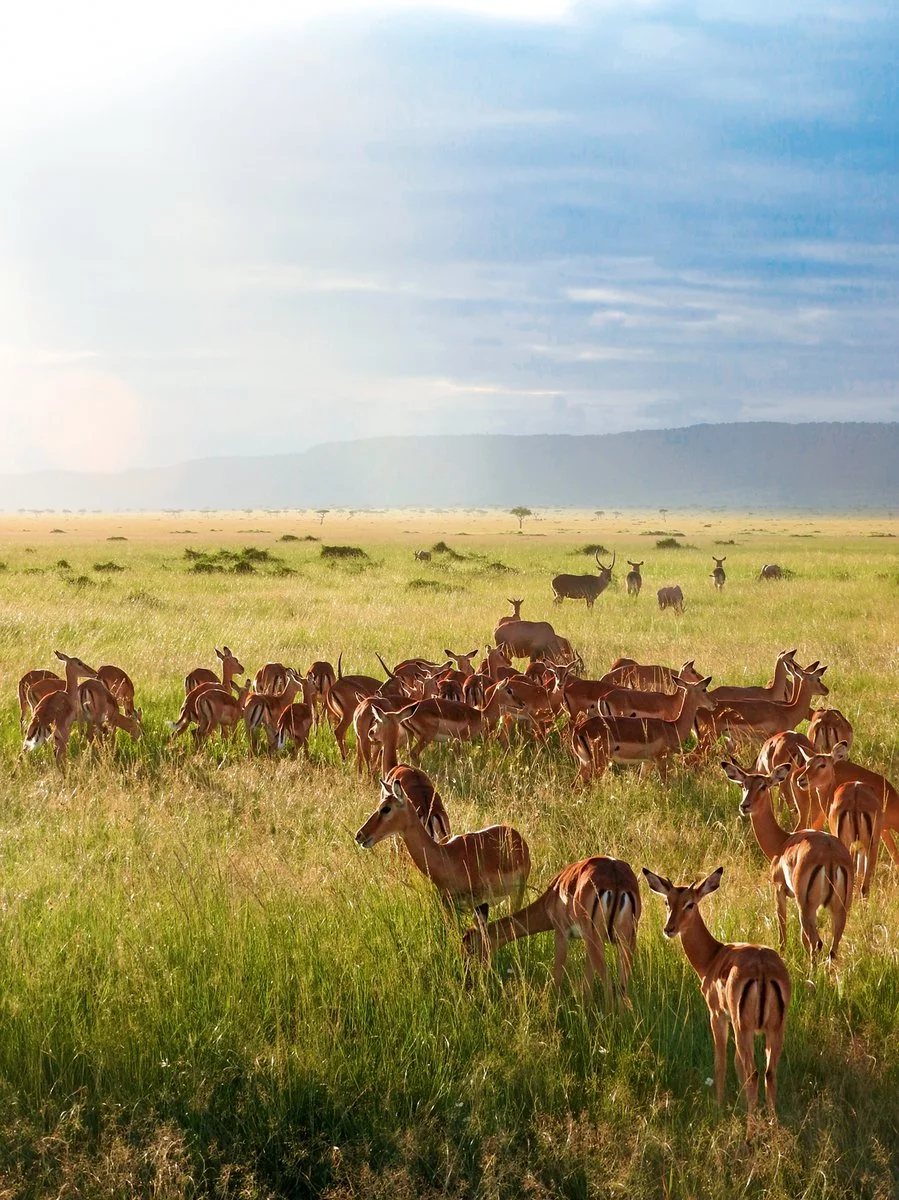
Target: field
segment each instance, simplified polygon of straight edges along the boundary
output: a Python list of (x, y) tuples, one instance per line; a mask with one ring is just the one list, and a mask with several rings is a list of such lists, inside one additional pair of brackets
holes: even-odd
[[(422, 877), (386, 843), (364, 852), (352, 835), (376, 805), (377, 789), (341, 762), (329, 731), (316, 734), (310, 763), (250, 759), (244, 743), (194, 752), (187, 738), (171, 745), (167, 726), (183, 700), (183, 676), (227, 642), (251, 671), (269, 659), (306, 667), (318, 657), (378, 675), (377, 660), (483, 647), (510, 597), (524, 598), (523, 617), (552, 619), (597, 676), (617, 655), (678, 665), (690, 657), (717, 682), (766, 682), (782, 648), (828, 664), (829, 700), (856, 725), (856, 759), (899, 779), (895, 711), (899, 637), (899, 532), (888, 518), (656, 513), (543, 513), (523, 524), (499, 513), (392, 514), (208, 514), (7, 516), (0, 522), (0, 906), (0, 1197), (385, 1197), (893, 1197), (899, 1187), (899, 882), (885, 851), (869, 904), (855, 904), (836, 968), (807, 965), (792, 908), (787, 959), (795, 987), (780, 1075), (780, 1122), (749, 1143), (730, 1053), (727, 1104), (719, 1111), (711, 1095), (712, 1045), (704, 1002), (678, 942), (662, 938), (663, 901), (645, 890), (629, 1012), (581, 1002), (582, 947), (572, 947), (571, 978), (557, 994), (550, 985), (551, 938), (535, 938), (499, 952), (490, 969), (466, 981), (458, 942), (466, 917), (447, 917)], [(544, 751), (525, 741), (426, 752), (424, 765), (437, 779), (457, 831), (508, 821), (529, 839), (536, 892), (568, 861), (605, 852), (685, 881), (724, 865), (722, 889), (703, 905), (717, 936), (777, 945), (768, 867), (719, 767), (673, 773), (667, 784), (617, 769), (589, 789), (573, 792), (574, 761), (558, 735)], [(54, 649), (125, 667), (136, 682), (147, 733), (140, 744), (121, 737), (111, 759), (74, 742), (64, 774), (45, 747), (23, 761), (14, 683), (27, 668), (54, 665)], [(592, 569), (589, 542), (617, 551), (615, 585), (594, 606), (550, 604), (552, 574)], [(657, 610), (655, 588), (679, 582), (688, 600), (683, 616)], [(626, 558), (645, 559), (643, 596), (630, 602), (623, 585)], [(321, 544), (359, 545), (368, 557), (328, 563)], [(780, 584), (755, 581), (764, 562), (779, 562), (794, 574)], [(444, 541), (457, 553), (417, 564), (411, 551)], [(725, 593), (712, 590), (712, 553), (727, 556)], [(688, 548), (656, 550), (664, 533)]]

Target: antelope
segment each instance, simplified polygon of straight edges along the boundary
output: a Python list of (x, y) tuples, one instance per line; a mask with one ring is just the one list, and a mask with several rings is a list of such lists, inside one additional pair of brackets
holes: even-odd
[(631, 659), (618, 658), (612, 665), (602, 680), (614, 686), (621, 686), (644, 690), (675, 692), (677, 676), (691, 682), (697, 682), (703, 677), (695, 670), (695, 660), (690, 660), (677, 669), (672, 667), (657, 665), (642, 665)]
[(244, 706), (251, 689), (251, 682), (248, 677), (235, 695), (221, 687), (210, 687), (199, 692), (195, 702), (197, 725), (195, 733), (196, 745), (201, 745), (217, 727), (220, 731), (223, 739), (231, 735), (243, 716)]
[(821, 679), (827, 668), (814, 663), (807, 668), (794, 667), (795, 686), (792, 700), (785, 702), (756, 700), (742, 701), (733, 700), (718, 708), (714, 715), (702, 718), (697, 725), (700, 741), (708, 741), (721, 732), (750, 738), (769, 737), (779, 732), (792, 729), (810, 716), (810, 700), (817, 695), (826, 695), (830, 692)]
[(509, 691), (507, 682), (501, 682), (488, 687), (483, 706), (474, 707), (449, 701), (432, 699), (414, 702), (393, 714), (381, 713), (375, 710), (375, 719), (379, 724), (391, 719), (397, 721), (404, 727), (411, 742), (410, 757), (416, 765), (424, 748), (435, 740), (469, 740), (482, 735), (495, 727), (504, 711), (521, 711), (524, 707)]
[[(69, 695), (76, 707), (76, 716), (78, 711), (77, 679), (81, 677), (95, 678), (97, 673), (79, 659), (68, 656), (59, 651), (55, 651), (55, 656), (65, 664), (65, 679), (61, 678), (53, 672), (46, 672), (42, 678), (32, 679), (25, 689), (26, 700), (33, 710), (44, 697), (57, 692), (65, 692)], [(35, 673), (29, 672), (19, 684), (21, 689), (23, 681)]]
[(348, 753), (345, 742), (346, 733), (351, 725), (353, 714), (360, 700), (379, 692), (383, 682), (372, 677), (361, 675), (343, 675), (341, 669), (341, 658), (338, 662), (338, 676), (328, 690), (325, 702), (325, 708), (333, 727), (335, 737), (342, 759), (346, 759)]
[(313, 708), (314, 723), (317, 728), (320, 718), (321, 710), (324, 706), (328, 691), (335, 680), (336, 676), (333, 666), (327, 661), (315, 661), (305, 675), (313, 687), (311, 701)]
[(645, 561), (635, 562), (630, 560), (626, 560), (632, 570), (627, 573), (626, 578), (627, 595), (634, 597), (638, 597), (642, 586), (642, 578), (640, 570)]
[(778, 767), (786, 763), (792, 768), (789, 777), (781, 781), (779, 786), (782, 799), (798, 815), (797, 828), (803, 828), (809, 824), (808, 811), (802, 798), (797, 799), (792, 786), (793, 773), (803, 768), (806, 760), (805, 753), (814, 754), (814, 747), (805, 735), (792, 730), (787, 730), (769, 737), (762, 745), (757, 756), (754, 769), (757, 774), (769, 775)]
[(289, 739), (292, 743), (291, 750), (291, 758), (296, 760), (301, 744), (307, 759), (309, 758), (309, 737), (313, 727), (314, 711), (311, 702), (305, 701), (287, 705), (279, 715), (277, 727), (277, 750), (282, 750)]
[(828, 958), (833, 961), (837, 953), (851, 906), (854, 880), (854, 864), (849, 850), (835, 836), (816, 830), (802, 829), (790, 834), (777, 823), (772, 806), (771, 787), (789, 775), (790, 766), (784, 763), (768, 776), (747, 772), (733, 759), (721, 763), (724, 774), (742, 788), (741, 814), (750, 816), (759, 846), (771, 864), (770, 879), (775, 888), (781, 952), (786, 950), (787, 898), (793, 896), (797, 903), (804, 947), (813, 959), (823, 944), (818, 930), (817, 913), (821, 907), (829, 909), (832, 919), (832, 943)]
[(508, 603), (513, 607), (513, 615), (501, 617), (498, 622), (498, 628), (506, 624), (520, 620), (520, 613), (523, 603), (523, 599), (508, 599)]
[(283, 691), (277, 692), (251, 694), (246, 699), (243, 710), (243, 717), (252, 754), (257, 754), (256, 734), (261, 728), (266, 734), (268, 752), (272, 753), (276, 747), (278, 736), (278, 722), (281, 714), (292, 702), (298, 691), (302, 688), (305, 681), (297, 672), (290, 668), (286, 668), (286, 685)]
[(719, 558), (713, 555), (716, 566), (710, 576), (714, 581), (714, 586), (717, 591), (723, 590), (726, 580), (726, 575), (723, 564), (726, 560), (726, 556)]
[(112, 664), (105, 664), (97, 669), (97, 677), (107, 688), (118, 704), (121, 704), (125, 717), (130, 716), (135, 712), (134, 699), (135, 691), (133, 682), (124, 670)]
[(672, 694), (623, 688), (613, 688), (600, 697), (598, 704), (600, 716), (609, 717), (625, 717), (656, 718), (668, 721), (674, 721), (680, 713), (683, 700), (683, 693), (677, 692)]
[(792, 670), (795, 665), (796, 649), (780, 652), (776, 660), (773, 681), (767, 686), (720, 686), (709, 693), (720, 706), (725, 702), (751, 700), (770, 700), (780, 702), (787, 702), (792, 694)]
[(442, 799), (428, 775), (420, 768), (398, 763), (397, 750), (400, 727), (397, 721), (389, 721), (376, 726), (375, 731), (381, 740), (381, 767), (383, 775), (381, 782), (381, 795), (382, 803), (390, 798), (396, 786), (401, 790), (407, 802), (413, 806), (426, 830), (435, 841), (439, 842), (450, 837), (451, 832), (450, 819)]
[(839, 742), (845, 742), (850, 750), (854, 739), (853, 728), (849, 721), (836, 709), (817, 709), (812, 714), (808, 729), (808, 737), (818, 752), (826, 753), (831, 752)]
[(588, 609), (592, 608), (596, 599), (610, 584), (615, 563), (614, 551), (611, 564), (607, 567), (602, 564), (596, 550), (595, 559), (599, 575), (580, 575), (560, 574), (553, 579), (551, 585), (554, 595), (554, 604), (561, 604), (566, 599), (583, 599)]
[(238, 675), (244, 673), (244, 667), (228, 647), (224, 646), (222, 650), (215, 648), (215, 653), (222, 664), (222, 677), (221, 681), (211, 669), (200, 667), (195, 669), (189, 673), (185, 679), (185, 694), (189, 695), (194, 688), (203, 683), (209, 683), (223, 686), (226, 691), (230, 689), (233, 679)]
[(424, 550), (416, 550), (414, 553), (414, 560), (418, 562), (430, 562), (432, 558), (431, 552)]
[(477, 923), (463, 936), (463, 948), (469, 954), (487, 958), (500, 947), (512, 941), (552, 930), (555, 936), (553, 982), (557, 988), (561, 985), (571, 938), (584, 939), (586, 952), (584, 995), (590, 996), (595, 973), (602, 981), (608, 1003), (613, 999), (605, 958), (605, 945), (612, 944), (618, 951), (619, 993), (625, 1003), (641, 911), (641, 901), (638, 882), (631, 867), (623, 861), (603, 856), (594, 856), (567, 866), (552, 879), (544, 893), (528, 906), (487, 925)]
[(30, 693), (31, 687), (40, 681), (49, 680), (58, 680), (63, 683), (60, 676), (54, 671), (47, 669), (33, 669), (22, 676), (17, 685), (17, 691), (20, 709), (20, 726), (25, 725), (25, 719), (32, 707)]
[(631, 764), (638, 762), (655, 761), (663, 778), (667, 773), (669, 756), (680, 749), (692, 730), (698, 711), (711, 709), (712, 703), (707, 694), (710, 677), (695, 684), (680, 680), (678, 685), (683, 693), (681, 708), (676, 720), (669, 721), (653, 718), (605, 718), (601, 716), (582, 718), (574, 725), (571, 737), (571, 749), (579, 765), (579, 780), (586, 784), (592, 777), (601, 777), (610, 763)]
[(373, 753), (373, 743), (376, 739), (376, 710), (380, 712), (393, 713), (408, 706), (408, 698), (404, 696), (387, 696), (376, 694), (360, 700), (354, 711), (352, 721), (356, 745), (356, 768), (358, 774), (376, 774), (376, 768), (372, 761)]
[(477, 646), (474, 650), (465, 654), (459, 654), (444, 648), (444, 656), (455, 663), (456, 671), (464, 677), (474, 674), (474, 668), (471, 661), (477, 656), (478, 652)]
[(867, 897), (877, 860), (884, 815), (882, 800), (870, 785), (859, 780), (850, 780), (837, 786), (836, 765), (848, 760), (849, 746), (844, 742), (838, 742), (831, 753), (804, 753), (805, 765), (793, 775), (793, 788), (799, 796), (806, 795), (808, 806), (814, 794), (817, 809), (812, 825), (819, 828), (825, 817), (831, 832), (848, 848), (854, 859), (856, 877), (863, 897)]
[(403, 839), (416, 867), (429, 879), (446, 902), (471, 906), (475, 909), (477, 921), (486, 922), (490, 904), (509, 898), (512, 912), (521, 907), (530, 870), (530, 855), (525, 839), (511, 826), (497, 825), (437, 842), (428, 831), (413, 804), (408, 802), (401, 784), (395, 778), (391, 786), (381, 780), (381, 803), (355, 835), (356, 842), (365, 849), (370, 848), (386, 837), (396, 835)]
[(704, 921), (698, 904), (719, 887), (724, 868), (720, 867), (699, 884), (677, 885), (643, 867), (643, 873), (651, 890), (665, 897), (668, 917), (663, 931), (668, 938), (680, 936), (684, 953), (699, 978), (702, 993), (708, 1007), (714, 1044), (716, 1101), (722, 1106), (725, 1098), (726, 1057), (729, 1027), (733, 1028), (735, 1044), (735, 1064), (741, 1088), (745, 1091), (747, 1104), (747, 1132), (751, 1134), (758, 1098), (758, 1073), (755, 1061), (755, 1035), (764, 1035), (766, 1056), (765, 1097), (768, 1113), (776, 1120), (777, 1070), (783, 1046), (787, 1011), (791, 997), (791, 977), (781, 957), (771, 948), (756, 944), (722, 943), (713, 936)]
[(562, 695), (564, 704), (573, 720), (594, 706), (598, 708), (603, 698), (615, 689), (629, 685), (638, 690), (659, 691), (658, 684), (670, 681), (673, 689), (669, 694), (673, 697), (680, 696), (675, 681), (680, 677), (689, 682), (698, 682), (702, 677), (696, 672), (692, 661), (683, 665), (680, 674), (672, 669), (660, 667), (641, 667), (634, 663), (632, 668), (623, 662), (599, 680), (570, 679), (562, 684)]
[(494, 647), (486, 646), (486, 656), (479, 665), (477, 674), (485, 676), (492, 682), (497, 682), (508, 674), (515, 673), (511, 665), (511, 659), (506, 649), (499, 645)]
[(131, 712), (120, 712), (117, 698), (99, 676), (99, 670), (97, 679), (88, 678), (79, 685), (79, 702), (82, 715), (86, 725), (87, 740), (91, 742), (97, 737), (114, 739), (116, 729), (121, 729), (128, 733), (134, 742), (143, 736), (142, 709), (132, 708)]
[(783, 568), (776, 564), (764, 564), (758, 577), (758, 581), (771, 581), (782, 580), (784, 576)]
[(567, 640), (557, 635), (549, 622), (535, 622), (519, 620), (496, 626), (493, 635), (497, 648), (502, 648), (509, 658), (549, 658), (555, 661), (570, 661), (573, 657), (570, 644)]
[(684, 613), (685, 604), (682, 590), (679, 585), (661, 587), (657, 593), (658, 604), (661, 611), (671, 607), (677, 613)]
[(284, 692), (287, 687), (290, 668), (281, 663), (271, 662), (258, 669), (253, 679), (253, 691), (258, 694), (276, 694)]
[[(96, 672), (79, 659), (56, 650), (55, 655), (65, 664), (65, 681), (59, 680), (61, 687), (54, 687), (37, 701), (23, 741), (23, 752), (30, 752), (45, 742), (52, 731), (54, 740), (54, 756), (58, 764), (64, 760), (72, 725), (80, 715), (78, 685), (81, 678), (96, 678)], [(41, 682), (52, 683), (50, 679), (36, 682), (32, 687), (32, 691), (38, 688)]]
[(518, 711), (505, 713), (504, 720), (507, 724), (513, 722), (524, 722), (529, 723), (538, 741), (545, 744), (549, 725), (553, 722), (558, 705), (554, 708), (550, 692), (540, 683), (522, 676), (505, 680), (505, 686), (509, 694), (522, 706)]

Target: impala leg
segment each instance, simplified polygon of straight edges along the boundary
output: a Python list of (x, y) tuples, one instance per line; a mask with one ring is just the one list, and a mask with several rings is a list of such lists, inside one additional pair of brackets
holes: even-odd
[(510, 912), (515, 912), (524, 907), (527, 885), (526, 880), (519, 880), (513, 892), (510, 896)]
[[(846, 890), (845, 899), (835, 894), (831, 903), (830, 908), (832, 919), (832, 929), (833, 937), (831, 949), (828, 956), (829, 961), (833, 961), (836, 956), (845, 927), (851, 900), (853, 881), (850, 880)], [(818, 950), (822, 945), (819, 937)]]
[(751, 1028), (735, 1032), (736, 1051), (735, 1058), (735, 1065), (742, 1089), (745, 1093), (747, 1106), (747, 1136), (751, 1134), (757, 1107), (758, 1085), (758, 1072), (755, 1060), (754, 1033)]
[(568, 936), (566, 932), (557, 928), (555, 932), (554, 959), (552, 976), (555, 987), (560, 988), (568, 955)]
[(892, 830), (888, 829), (884, 827), (881, 832), (881, 836), (894, 863), (899, 867), (899, 847), (897, 847)]
[(766, 1049), (765, 1096), (767, 1109), (771, 1117), (776, 1119), (777, 1081), (777, 1071), (784, 1040), (784, 1027), (782, 1026), (777, 1030), (766, 1033)]
[(777, 887), (776, 892), (776, 906), (779, 932), (780, 950), (782, 954), (786, 952), (787, 938), (787, 897), (785, 889), (782, 885)]
[(880, 839), (877, 835), (877, 831), (874, 830), (871, 840), (866, 849), (866, 855), (865, 868), (861, 888), (861, 893), (864, 898), (868, 897), (871, 881), (872, 881), (879, 854), (879, 843)]
[(799, 904), (799, 915), (803, 945), (813, 960), (816, 954), (824, 946), (819, 933), (817, 922), (817, 911), (813, 908), (811, 903), (807, 900), (805, 904)]
[(605, 953), (605, 941), (595, 930), (591, 930), (585, 937), (586, 958), (584, 988), (585, 997), (591, 996), (594, 973), (599, 974), (603, 987), (607, 1007), (611, 1007), (612, 999), (612, 993)]
[(629, 981), (631, 972), (636, 939), (636, 927), (632, 925), (631, 929), (623, 936), (619, 931), (617, 940), (618, 954), (619, 988), (622, 999), (626, 1006), (630, 1004), (628, 997)]
[(725, 1011), (710, 1011), (711, 1028), (714, 1045), (715, 1069), (715, 1089), (716, 1099), (719, 1105), (723, 1105), (725, 1096), (726, 1062), (726, 1052), (729, 1033), (729, 1019)]

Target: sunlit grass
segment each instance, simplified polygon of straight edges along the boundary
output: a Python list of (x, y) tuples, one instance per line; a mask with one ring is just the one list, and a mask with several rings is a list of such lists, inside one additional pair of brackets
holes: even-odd
[[(836, 972), (806, 964), (793, 911), (787, 959), (795, 986), (780, 1077), (780, 1124), (749, 1145), (732, 1065), (724, 1110), (711, 1100), (712, 1047), (705, 1006), (679, 945), (661, 938), (662, 901), (646, 892), (629, 1012), (613, 1013), (580, 1002), (581, 946), (570, 953), (572, 980), (557, 995), (550, 986), (551, 938), (505, 947), (488, 971), (466, 975), (458, 947), (464, 919), (447, 915), (403, 854), (357, 848), (352, 834), (375, 804), (375, 789), (342, 764), (327, 730), (314, 736), (311, 764), (250, 760), (244, 742), (195, 754), (188, 739), (171, 744), (165, 722), (177, 715), (185, 673), (227, 642), (251, 671), (270, 658), (301, 666), (342, 653), (346, 669), (378, 673), (376, 660), (484, 646), (509, 597), (525, 597), (524, 617), (552, 619), (597, 673), (619, 654), (674, 664), (692, 658), (720, 682), (765, 682), (782, 648), (828, 663), (832, 702), (856, 723), (857, 758), (896, 777), (897, 552), (865, 528), (814, 520), (815, 538), (790, 538), (806, 521), (753, 517), (572, 521), (570, 540), (499, 534), (496, 525), (454, 513), (422, 539), (352, 518), (323, 540), (365, 547), (371, 564), (322, 562), (317, 543), (281, 543), (281, 533), (323, 532), (290, 517), (169, 517), (157, 533), (124, 517), (63, 535), (10, 533), (0, 580), (0, 865), (0, 1178), (9, 1194), (422, 1196), (892, 1196), (898, 1184), (899, 919), (896, 874), (884, 852), (870, 903), (853, 908)], [(698, 775), (675, 773), (668, 784), (618, 771), (584, 792), (571, 791), (574, 767), (559, 737), (543, 753), (526, 744), (435, 750), (428, 758), (458, 830), (500, 821), (513, 823), (530, 842), (536, 891), (565, 863), (592, 853), (612, 853), (683, 880), (725, 866), (722, 890), (705, 903), (710, 926), (727, 939), (777, 942), (773, 895), (750, 826), (738, 816), (738, 793), (714, 764)], [(43, 751), (22, 761), (14, 682), (27, 667), (52, 666), (54, 649), (124, 666), (136, 681), (148, 732), (138, 746), (121, 737), (113, 756), (94, 755), (76, 742), (64, 775)], [(593, 608), (551, 605), (550, 576), (590, 565), (573, 551), (593, 540), (646, 563), (640, 601), (627, 599), (622, 578)], [(276, 554), (293, 573), (191, 574), (185, 545), (206, 551), (254, 545)], [(639, 528), (677, 528), (698, 550), (657, 552)], [(688, 602), (682, 618), (656, 608), (655, 587), (680, 582)], [(466, 558), (415, 563), (410, 550), (441, 537)], [(715, 540), (729, 540), (726, 592), (715, 595), (710, 577)], [(758, 567), (777, 560), (796, 572), (785, 584), (757, 584)], [(453, 592), (407, 587), (417, 577), (446, 583)], [(106, 560), (126, 569), (94, 572)]]

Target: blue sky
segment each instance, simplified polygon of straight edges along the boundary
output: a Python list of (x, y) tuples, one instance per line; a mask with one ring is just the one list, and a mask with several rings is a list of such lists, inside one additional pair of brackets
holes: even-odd
[(153, 30), (110, 24), (112, 8), (96, 8), (96, 26), (48, 37), (40, 12), (17, 36), (34, 54), (32, 70), (6, 78), (0, 145), (0, 392), (6, 438), (0, 448), (0, 470), (149, 465), (214, 454), (299, 450), (323, 440), (380, 433), (612, 431), (714, 420), (899, 420), (899, 95), (899, 14), (885, 3), (583, 3), (461, 0), (455, 7), (371, 0), (334, 6), (236, 5), (224, 23), (198, 1), (164, 6)]

